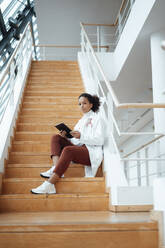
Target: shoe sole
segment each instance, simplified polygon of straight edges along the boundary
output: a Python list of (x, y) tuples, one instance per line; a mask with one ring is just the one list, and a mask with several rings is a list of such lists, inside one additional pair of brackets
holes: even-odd
[(52, 193), (38, 193), (34, 192), (31, 190), (30, 192), (33, 194), (56, 194), (56, 192)]
[[(41, 177), (46, 178), (50, 178), (50, 177), (42, 175), (41, 173), (40, 175)], [(64, 174), (63, 176), (60, 177), (63, 178), (64, 178)]]
[(41, 173), (40, 175), (41, 177), (46, 178), (50, 178), (50, 177), (42, 175)]

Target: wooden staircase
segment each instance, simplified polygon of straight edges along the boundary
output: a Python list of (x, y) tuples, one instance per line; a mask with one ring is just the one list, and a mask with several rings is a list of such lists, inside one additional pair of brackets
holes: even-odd
[[(49, 169), (52, 164), (50, 157), (50, 139), (53, 134), (57, 132), (54, 125), (60, 122), (64, 122), (72, 128), (81, 116), (78, 105), (78, 96), (84, 91), (77, 63), (72, 61), (66, 62), (58, 61), (39, 62), (32, 62), (32, 66), (25, 91), (21, 110), (17, 124), (15, 135), (5, 169), (5, 177), (3, 178), (2, 193), (0, 196), (0, 247), (5, 248), (9, 246), (14, 248), (45, 247), (84, 247), (95, 248), (100, 246), (115, 248), (130, 248), (134, 247), (147, 248), (158, 248), (158, 232), (157, 223), (150, 220), (147, 215), (139, 221), (134, 216), (134, 221), (128, 219), (123, 222), (122, 215), (113, 214), (109, 212), (109, 195), (106, 191), (105, 186), (105, 180), (101, 168), (99, 170), (95, 178), (84, 178), (84, 167), (79, 164), (71, 164), (64, 176), (56, 185), (57, 194), (53, 195), (34, 195), (30, 193), (31, 188), (38, 187), (44, 180), (39, 173)], [(133, 244), (136, 239), (137, 243)]]

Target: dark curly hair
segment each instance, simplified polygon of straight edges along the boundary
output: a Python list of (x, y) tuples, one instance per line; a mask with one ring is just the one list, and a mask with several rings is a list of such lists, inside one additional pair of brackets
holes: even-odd
[(94, 112), (98, 112), (99, 110), (100, 105), (100, 101), (99, 97), (95, 95), (91, 95), (87, 93), (82, 93), (79, 97), (78, 99), (80, 99), (80, 97), (84, 97), (87, 98), (90, 103), (93, 104), (92, 108), (90, 109)]

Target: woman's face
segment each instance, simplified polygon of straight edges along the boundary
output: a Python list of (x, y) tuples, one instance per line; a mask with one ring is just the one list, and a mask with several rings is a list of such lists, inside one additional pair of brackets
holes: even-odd
[(85, 113), (89, 112), (93, 106), (94, 105), (90, 103), (86, 97), (80, 97), (79, 100), (79, 105), (82, 112)]

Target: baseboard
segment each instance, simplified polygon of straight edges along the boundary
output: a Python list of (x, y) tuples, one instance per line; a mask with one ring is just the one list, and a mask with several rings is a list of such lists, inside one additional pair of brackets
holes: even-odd
[(113, 212), (148, 212), (152, 210), (153, 209), (153, 205), (110, 205), (110, 209), (109, 210)]
[(151, 212), (151, 219), (156, 221), (158, 222), (158, 226), (159, 240), (159, 248), (165, 248), (165, 246), (163, 244), (163, 235), (164, 231), (162, 230), (164, 230), (164, 226), (163, 219), (164, 219), (163, 215), (163, 211), (159, 211), (153, 210)]

